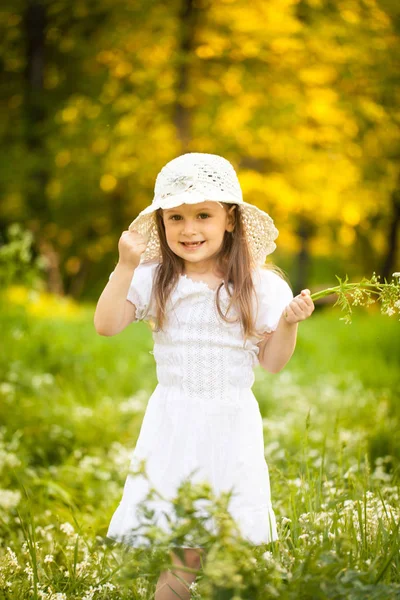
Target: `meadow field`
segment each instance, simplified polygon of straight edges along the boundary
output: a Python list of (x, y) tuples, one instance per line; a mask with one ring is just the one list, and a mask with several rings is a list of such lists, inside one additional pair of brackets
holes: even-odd
[[(400, 600), (400, 241), (400, 67), (400, 1), (391, 0), (149, 0), (3, 0), (0, 15), (0, 112), (3, 116), (0, 136), (0, 600), (153, 600), (160, 572), (171, 567), (168, 547), (202, 542), (207, 554), (190, 592), (193, 600)], [(312, 317), (299, 324), (296, 352), (281, 373), (270, 374), (257, 367), (254, 388), (263, 421), (264, 444), (279, 540), (257, 547), (241, 539), (229, 512), (229, 496), (212, 496), (210, 484), (184, 481), (173, 504), (171, 532), (163, 532), (152, 523), (151, 496), (141, 512), (147, 547), (132, 548), (106, 538), (110, 520), (119, 503), (149, 398), (157, 383), (150, 328), (144, 323), (133, 324), (114, 338), (97, 335), (93, 321), (96, 303), (121, 255), (121, 236), (154, 198), (169, 206), (171, 193), (194, 190), (208, 179), (201, 170), (170, 171), (172, 185), (165, 197), (157, 177), (173, 158), (190, 153), (215, 154), (228, 160), (237, 175), (243, 200), (269, 215), (279, 233), (271, 262), (282, 269), (296, 294), (308, 287), (315, 296), (341, 283), (338, 306), (322, 295)], [(201, 196), (237, 203), (239, 195), (215, 166), (207, 183), (219, 194)], [(249, 218), (243, 228), (254, 242), (272, 241), (272, 229), (257, 234)], [(212, 534), (198, 501), (205, 503), (216, 529)], [(376, 304), (359, 306), (362, 295), (375, 294)], [(347, 301), (353, 323), (342, 320)], [(387, 283), (376, 288), (370, 273)], [(348, 292), (344, 277), (359, 287)]]
[[(280, 540), (264, 547), (254, 547), (239, 539), (232, 541), (231, 524), (222, 498), (210, 503), (221, 524), (218, 535), (209, 537), (207, 558), (192, 590), (192, 598), (231, 600), (300, 599), (400, 599), (400, 516), (399, 491), (400, 437), (400, 324), (397, 318), (359, 308), (350, 326), (341, 321), (339, 308), (320, 308), (306, 321), (300, 324), (296, 352), (287, 366), (277, 375), (257, 369), (254, 389), (263, 415), (265, 452), (270, 472), (273, 504), (277, 518)], [(119, 500), (148, 399), (156, 383), (151, 334), (146, 324), (133, 324), (115, 338), (99, 337), (93, 326), (94, 304), (80, 306), (25, 299), (3, 304), (1, 314), (2, 346), (1, 360), (0, 499), (0, 598), (20, 600), (31, 598), (51, 600), (152, 599), (160, 568), (167, 568), (169, 557), (154, 529), (149, 529), (150, 549), (130, 549), (104, 539), (110, 518)], [(206, 491), (185, 486), (175, 505), (180, 519), (175, 532), (175, 541), (199, 526), (193, 508), (196, 495)]]

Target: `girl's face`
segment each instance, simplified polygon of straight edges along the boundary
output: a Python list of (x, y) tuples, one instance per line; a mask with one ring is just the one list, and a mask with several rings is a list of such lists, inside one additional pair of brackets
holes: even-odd
[(233, 232), (234, 224), (234, 218), (233, 213), (235, 205), (226, 210), (220, 203), (207, 201), (202, 203), (192, 204), (183, 204), (175, 208), (162, 211), (167, 243), (172, 251), (186, 262), (191, 263), (202, 263), (213, 262), (221, 247), (225, 231)]

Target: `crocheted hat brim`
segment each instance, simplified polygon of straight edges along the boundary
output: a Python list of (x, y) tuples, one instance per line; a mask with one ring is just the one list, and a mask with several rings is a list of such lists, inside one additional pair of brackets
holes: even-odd
[[(220, 198), (215, 197), (206, 199), (198, 192), (191, 190), (190, 194), (183, 193), (163, 198), (157, 198), (136, 217), (129, 227), (130, 231), (135, 230), (149, 238), (145, 252), (141, 255), (141, 262), (161, 259), (161, 252), (155, 217), (155, 211), (160, 208), (165, 209), (174, 208), (183, 204), (194, 204), (206, 201), (219, 201), (237, 205), (240, 209), (251, 257), (255, 265), (265, 264), (266, 257), (276, 249), (274, 240), (278, 237), (279, 233), (272, 219), (268, 214), (257, 207), (243, 201), (237, 201), (223, 197), (222, 192)], [(220, 195), (216, 192), (215, 196)]]

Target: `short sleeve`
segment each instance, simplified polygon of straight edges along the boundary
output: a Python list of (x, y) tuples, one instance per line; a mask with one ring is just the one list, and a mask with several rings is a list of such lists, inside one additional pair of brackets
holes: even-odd
[[(149, 263), (141, 263), (135, 268), (126, 299), (136, 306), (136, 317), (134, 321), (147, 320), (152, 317), (154, 317), (153, 312), (149, 306), (153, 284), (153, 280), (155, 272), (155, 268), (158, 263), (153, 262)], [(114, 270), (109, 277), (110, 280), (114, 272)]]
[(265, 332), (275, 331), (278, 325), (281, 316), (284, 310), (294, 297), (291, 289), (287, 282), (272, 270), (261, 268), (256, 270), (254, 280), (254, 284), (257, 298), (256, 317), (256, 327), (258, 331)]

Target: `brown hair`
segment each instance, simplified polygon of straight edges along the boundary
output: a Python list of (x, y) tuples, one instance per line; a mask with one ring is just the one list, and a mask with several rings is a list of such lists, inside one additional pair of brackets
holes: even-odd
[[(252, 300), (255, 295), (252, 273), (254, 267), (247, 242), (242, 218), (239, 205), (221, 203), (227, 211), (231, 206), (235, 207), (233, 212), (235, 220), (233, 232), (225, 231), (222, 245), (216, 259), (219, 271), (224, 273), (224, 280), (216, 290), (216, 306), (218, 313), (223, 320), (230, 323), (240, 321), (245, 339), (254, 335), (262, 335), (256, 331), (252, 304)], [(171, 294), (184, 270), (184, 261), (170, 249), (167, 242), (162, 214), (162, 209), (157, 209), (155, 216), (160, 245), (162, 259), (156, 268), (152, 293), (155, 301), (156, 311), (157, 331), (162, 330), (166, 320), (166, 305)], [(224, 284), (230, 299), (226, 313), (222, 312), (220, 304), (220, 292)], [(278, 267), (270, 263), (263, 266), (275, 272), (287, 282), (286, 274)], [(231, 307), (235, 307), (238, 317), (230, 320), (227, 315)], [(233, 284), (233, 291), (232, 293), (228, 283)]]

